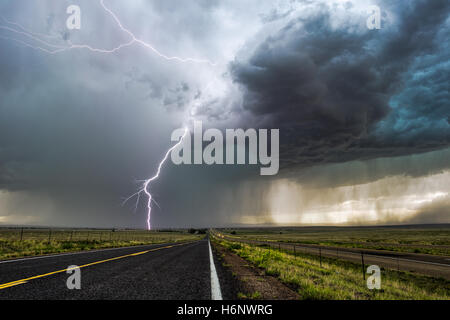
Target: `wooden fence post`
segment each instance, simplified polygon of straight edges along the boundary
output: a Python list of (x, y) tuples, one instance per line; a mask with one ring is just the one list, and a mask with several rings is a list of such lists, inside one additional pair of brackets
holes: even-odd
[(365, 271), (364, 256), (362, 251), (361, 251), (362, 267), (363, 278), (365, 281)]
[(320, 262), (320, 267), (322, 267), (322, 260), (321, 249), (319, 246), (319, 250)]

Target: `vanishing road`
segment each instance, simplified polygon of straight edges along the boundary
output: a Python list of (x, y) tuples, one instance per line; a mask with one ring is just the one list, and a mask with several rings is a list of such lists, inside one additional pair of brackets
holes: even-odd
[[(177, 300), (204, 300), (221, 298), (220, 288), (210, 250), (208, 239), (204, 239), (196, 242), (153, 245), (134, 247), (120, 248), (29, 258), (5, 261), (0, 261), (0, 300), (11, 299), (150, 299)], [(67, 279), (72, 275), (67, 272), (67, 268), (73, 265), (80, 267), (81, 273), (81, 290), (69, 290), (66, 285)]]

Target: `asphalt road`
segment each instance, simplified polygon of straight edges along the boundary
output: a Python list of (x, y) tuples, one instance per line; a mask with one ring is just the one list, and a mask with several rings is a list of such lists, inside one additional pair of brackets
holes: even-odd
[[(134, 299), (191, 300), (211, 300), (211, 273), (208, 240), (204, 239), (196, 242), (180, 244), (153, 245), (78, 253), (39, 258), (22, 259), (6, 262), (0, 260), (0, 300), (12, 299)], [(67, 279), (71, 276), (66, 269), (72, 265), (80, 266), (81, 275), (81, 290), (69, 290), (66, 285)]]

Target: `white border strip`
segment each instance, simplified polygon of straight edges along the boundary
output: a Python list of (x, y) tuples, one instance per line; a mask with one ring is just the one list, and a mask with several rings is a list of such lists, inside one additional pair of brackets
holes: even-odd
[(215, 266), (211, 247), (209, 238), (208, 237), (208, 241), (210, 260), (211, 280), (211, 299), (214, 300), (223, 300), (221, 292), (220, 285), (218, 277)]

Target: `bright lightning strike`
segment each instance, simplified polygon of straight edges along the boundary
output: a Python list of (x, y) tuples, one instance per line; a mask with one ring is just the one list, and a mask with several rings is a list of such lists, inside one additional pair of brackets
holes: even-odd
[[(162, 53), (149, 43), (142, 40), (137, 37), (129, 29), (125, 28), (120, 20), (115, 13), (104, 4), (104, 0), (100, 0), (100, 5), (113, 19), (121, 30), (129, 36), (130, 40), (111, 49), (104, 49), (98, 48), (85, 44), (74, 44), (70, 41), (68, 41), (68, 45), (56, 45), (42, 38), (55, 38), (52, 36), (31, 32), (18, 23), (9, 21), (2, 17), (2, 20), (11, 26), (4, 25), (0, 25), (0, 29), (24, 36), (36, 42), (40, 43), (40, 45), (33, 45), (22, 40), (8, 37), (0, 36), (0, 38), (13, 40), (21, 44), (34, 49), (43, 51), (50, 54), (55, 54), (75, 49), (86, 49), (92, 52), (101, 53), (114, 53), (126, 47), (128, 47), (134, 44), (138, 44), (151, 51), (163, 59), (170, 61), (201, 63), (206, 63), (212, 66), (216, 66), (216, 64), (207, 59), (183, 58), (176, 56), (169, 56)], [(14, 25), (16, 29), (12, 27)]]
[[(39, 45), (33, 44), (19, 38), (9, 37), (0, 35), (0, 38), (14, 41), (25, 46), (51, 54), (55, 54), (75, 49), (86, 49), (92, 52), (108, 54), (113, 53), (130, 46), (134, 44), (138, 44), (164, 59), (170, 61), (198, 63), (205, 63), (215, 67), (217, 64), (205, 59), (185, 58), (174, 56), (169, 56), (162, 53), (149, 43), (142, 40), (135, 36), (129, 29), (125, 28), (120, 20), (114, 12), (105, 5), (104, 0), (100, 0), (100, 5), (113, 19), (121, 30), (128, 35), (129, 41), (122, 43), (111, 49), (104, 49), (98, 48), (85, 44), (74, 44), (69, 40), (64, 45), (51, 43), (48, 39), (57, 39), (57, 36), (31, 32), (18, 23), (10, 21), (2, 17), (0, 17), (7, 25), (0, 25), (0, 30), (4, 30), (16, 35), (23, 36), (32, 42), (39, 43)], [(168, 150), (159, 165), (155, 176), (143, 181), (142, 187), (136, 193), (125, 199), (124, 203), (136, 196), (135, 210), (137, 208), (143, 193), (148, 197), (147, 207), (147, 229), (151, 231), (151, 223), (152, 201), (159, 207), (157, 203), (153, 198), (149, 190), (150, 184), (159, 177), (162, 167), (167, 160), (170, 154), (175, 148), (181, 144), (190, 130), (185, 126), (185, 131), (180, 141)]]
[(151, 221), (152, 201), (158, 205), (153, 199), (151, 194), (148, 189), (151, 183), (159, 177), (162, 167), (167, 160), (171, 152), (181, 144), (187, 135), (190, 130), (186, 127), (183, 135), (177, 144), (176, 144), (167, 151), (164, 157), (161, 162), (160, 162), (155, 176), (144, 181), (142, 188), (125, 200), (124, 203), (125, 203), (132, 198), (136, 196), (137, 198), (136, 205), (136, 209), (139, 202), (141, 194), (145, 193), (148, 198), (147, 207), (147, 229), (151, 231)]

